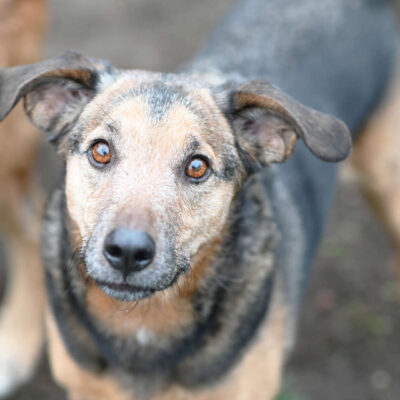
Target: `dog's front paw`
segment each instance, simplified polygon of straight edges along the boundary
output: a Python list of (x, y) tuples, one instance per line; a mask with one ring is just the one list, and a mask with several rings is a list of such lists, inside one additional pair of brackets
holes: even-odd
[(4, 398), (12, 392), (22, 384), (28, 381), (31, 377), (33, 373), (35, 364), (32, 360), (28, 360), (26, 355), (22, 354), (21, 349), (17, 349), (9, 346), (4, 348), (5, 343), (0, 343), (0, 398)]
[(42, 306), (37, 304), (31, 309), (27, 305), (25, 313), (18, 311), (18, 307), (13, 307), (17, 302), (12, 300), (2, 311), (0, 321), (0, 398), (3, 398), (13, 391), (22, 384), (26, 383), (32, 376), (41, 354), (43, 339)]

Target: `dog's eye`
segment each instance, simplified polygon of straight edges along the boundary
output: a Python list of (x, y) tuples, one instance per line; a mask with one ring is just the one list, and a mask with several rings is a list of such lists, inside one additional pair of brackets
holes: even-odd
[(111, 160), (112, 155), (111, 150), (109, 144), (105, 141), (96, 141), (91, 147), (89, 153), (89, 159), (92, 164), (96, 167), (101, 167), (110, 162)]
[(194, 156), (186, 165), (186, 167), (185, 172), (188, 177), (193, 179), (195, 181), (202, 181), (208, 176), (209, 170), (208, 164), (206, 160), (198, 156)]

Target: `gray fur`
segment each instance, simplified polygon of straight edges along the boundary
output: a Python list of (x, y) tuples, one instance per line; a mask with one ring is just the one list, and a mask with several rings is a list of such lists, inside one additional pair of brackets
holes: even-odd
[(393, 64), (397, 38), (395, 22), (387, 0), (267, 0), (248, 0), (239, 4), (215, 31), (205, 47), (184, 69), (189, 72), (203, 73), (207, 75), (214, 74), (220, 77), (231, 77), (232, 81), (255, 79), (266, 79), (303, 103), (318, 110), (332, 114), (345, 121), (354, 134), (384, 89)]

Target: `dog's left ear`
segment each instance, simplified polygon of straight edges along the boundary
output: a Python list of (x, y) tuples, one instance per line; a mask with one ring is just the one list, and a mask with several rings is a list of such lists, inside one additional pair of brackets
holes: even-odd
[(345, 124), (336, 118), (304, 106), (272, 85), (265, 81), (252, 81), (229, 90), (228, 101), (221, 105), (226, 116), (231, 123), (239, 146), (253, 159), (262, 165), (283, 161), (293, 152), (297, 138), (301, 138), (314, 155), (325, 161), (335, 162), (345, 159), (351, 151), (351, 136)]

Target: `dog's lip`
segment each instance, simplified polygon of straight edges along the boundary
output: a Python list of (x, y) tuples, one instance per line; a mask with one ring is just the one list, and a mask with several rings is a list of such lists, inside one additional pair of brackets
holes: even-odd
[(116, 282), (103, 280), (92, 277), (95, 284), (109, 296), (121, 299), (126, 297), (131, 298), (135, 298), (137, 300), (148, 297), (152, 295), (156, 292), (163, 291), (172, 286), (176, 283), (179, 277), (184, 271), (186, 269), (180, 268), (175, 274), (173, 278), (167, 282), (164, 282), (164, 285), (148, 286), (143, 286), (133, 285), (129, 283), (125, 282)]
[(115, 291), (126, 292), (148, 292), (152, 293), (156, 290), (148, 287), (142, 287), (133, 285), (126, 283), (119, 283), (103, 281), (99, 280), (95, 280), (96, 284), (101, 287), (105, 287), (111, 289)]

